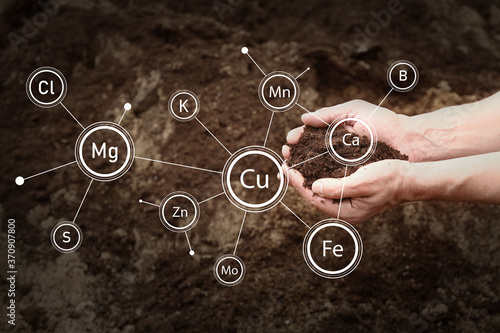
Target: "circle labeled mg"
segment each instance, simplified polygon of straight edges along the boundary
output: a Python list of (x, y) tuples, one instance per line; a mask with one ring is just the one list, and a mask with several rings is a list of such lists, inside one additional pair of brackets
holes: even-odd
[(260, 146), (249, 146), (241, 149), (234, 153), (226, 163), (223, 170), (222, 181), (223, 190), (230, 201), (237, 207), (245, 211), (254, 212), (262, 212), (270, 209), (277, 205), (282, 199), (286, 193), (288, 186), (288, 178), (284, 173), (282, 166), (283, 162), (278, 154), (270, 149)]
[(62, 253), (71, 253), (77, 250), (81, 246), (83, 239), (83, 235), (81, 229), (75, 223), (71, 222), (60, 222), (52, 229), (51, 236), (51, 243), (55, 249)]
[(200, 209), (197, 200), (191, 195), (185, 192), (177, 191), (166, 196), (162, 201), (159, 208), (159, 217), (162, 224), (171, 231), (179, 233), (189, 231), (195, 226), (199, 219), (200, 215)]
[(303, 244), (303, 255), (306, 263), (313, 272), (322, 277), (330, 279), (341, 278), (351, 273), (358, 265), (361, 260), (363, 251), (363, 246), (361, 238), (356, 229), (350, 224), (344, 221), (336, 219), (328, 219), (317, 223), (311, 228), (306, 235)]
[(122, 176), (129, 170), (133, 163), (135, 154), (135, 147), (132, 139), (129, 133), (121, 126), (111, 122), (99, 122), (86, 127), (78, 138), (75, 147), (75, 155), (76, 161), (81, 170), (89, 177), (98, 181), (110, 181), (118, 179)]
[(217, 260), (214, 266), (214, 276), (218, 282), (225, 286), (234, 286), (238, 284), (243, 280), (246, 273), (246, 268), (244, 263), (242, 259), (235, 255), (229, 254), (224, 255)]
[(333, 121), (328, 128), (325, 140), (328, 152), (337, 162), (343, 165), (358, 165), (367, 161), (372, 156), (375, 151), (377, 143), (377, 137), (375, 129), (368, 120), (358, 115), (354, 116), (340, 117)]
[(65, 78), (61, 72), (52, 67), (41, 67), (31, 73), (26, 83), (26, 91), (29, 98), (35, 105), (44, 108), (50, 108), (60, 103), (65, 98), (67, 91), (67, 83)]
[(284, 112), (290, 110), (298, 101), (300, 94), (299, 86), (295, 78), (287, 72), (277, 71), (267, 74), (259, 85), (258, 95), (263, 105), (268, 109), (274, 112)]

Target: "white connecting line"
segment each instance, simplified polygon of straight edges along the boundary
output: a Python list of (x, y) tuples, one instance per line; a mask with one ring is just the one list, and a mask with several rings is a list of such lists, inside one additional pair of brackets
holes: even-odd
[(221, 192), (223, 193), (220, 193), (211, 197), (200, 202), (199, 203), (200, 205), (211, 200), (224, 194), (225, 194), (225, 192)]
[(300, 221), (308, 228), (310, 229), (309, 225), (308, 225), (297, 215), (287, 206), (282, 202), (279, 202), (288, 210)]
[(273, 111), (271, 115), (271, 116), (267, 132), (263, 146), (265, 147), (267, 142), (271, 127), (274, 115), (275, 112)]
[(290, 169), (296, 168), (295, 167), (307, 162), (311, 161), (312, 160), (322, 156), (328, 153), (328, 151), (325, 152), (320, 154), (306, 160), (296, 164), (290, 167)]
[(88, 193), (93, 182), (93, 179), (91, 179), (91, 180), (86, 191), (84, 196), (77, 211), (73, 220), (73, 223), (75, 223), (77, 217), (80, 211), (83, 204)]
[(231, 155), (233, 154), (221, 143), (221, 142), (200, 120), (196, 117), (195, 118), (200, 124), (215, 140)]
[(169, 162), (163, 161), (147, 158), (136, 156), (134, 156), (134, 158), (148, 161), (160, 163), (170, 165), (187, 168), (193, 169), (201, 171), (211, 172), (213, 173), (222, 174), (222, 172), (208, 169), (201, 168), (190, 166), (180, 164)]
[(78, 120), (66, 107), (62, 102), (59, 103), (71, 116), (82, 128), (82, 129), (86, 129), (85, 128)]
[(338, 220), (340, 216), (340, 212), (343, 196), (345, 183), (345, 179), (347, 174), (347, 168), (348, 166), (346, 164), (345, 171), (342, 184), (341, 194), (340, 199), (338, 212), (337, 217)]
[(395, 88), (391, 88), (391, 89), (387, 94), (382, 100), (372, 113), (371, 112), (370, 116), (366, 119), (369, 120), (371, 116), (375, 113), (386, 99), (391, 93), (394, 89)]
[(242, 232), (243, 226), (244, 225), (247, 213), (247, 211), (245, 211), (242, 222), (238, 236), (235, 246), (235, 248), (233, 254), (234, 255), (236, 255), (236, 252), (240, 238)]
[(304, 107), (297, 103), (295, 104), (298, 106), (315, 117), (322, 122), (327, 126), (330, 126), (330, 124), (316, 115), (315, 113), (308, 110)]

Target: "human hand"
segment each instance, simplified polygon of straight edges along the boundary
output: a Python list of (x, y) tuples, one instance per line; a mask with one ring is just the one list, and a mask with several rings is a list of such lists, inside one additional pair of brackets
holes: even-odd
[[(324, 108), (312, 113), (307, 113), (302, 116), (302, 120), (305, 125), (316, 127), (325, 127), (338, 118), (358, 118), (362, 117), (369, 120), (375, 129), (377, 135), (377, 139), (384, 142), (408, 156), (411, 162), (421, 161), (424, 152), (415, 149), (408, 138), (412, 129), (412, 118), (405, 115), (398, 114), (388, 109), (380, 107), (377, 109), (376, 105), (360, 100), (354, 100), (346, 103)], [(358, 122), (347, 123), (346, 129), (356, 134), (368, 136), (369, 134), (364, 126)], [(303, 132), (304, 126), (292, 130), (288, 133), (287, 140), (288, 144), (296, 144)], [(289, 151), (285, 149), (283, 152), (286, 159), (290, 156)]]
[[(289, 182), (310, 204), (320, 211), (328, 215), (340, 218), (352, 224), (356, 224), (381, 213), (389, 208), (410, 200), (410, 192), (407, 183), (412, 165), (408, 161), (396, 160), (383, 160), (362, 167), (350, 176), (343, 178), (328, 178), (316, 180), (312, 186), (312, 190), (304, 187), (304, 179), (300, 172), (293, 169), (288, 170)], [(342, 195), (342, 203), (334, 202), (333, 199), (340, 199)]]

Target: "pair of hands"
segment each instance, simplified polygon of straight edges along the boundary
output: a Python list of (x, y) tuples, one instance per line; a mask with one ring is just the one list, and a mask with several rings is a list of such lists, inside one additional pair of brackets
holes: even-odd
[[(339, 117), (354, 118), (361, 116), (369, 120), (376, 129), (378, 140), (383, 141), (392, 147), (409, 156), (409, 161), (391, 160), (385, 160), (372, 163), (363, 167), (348, 177), (336, 179), (331, 178), (319, 179), (313, 183), (312, 190), (304, 187), (304, 179), (300, 172), (293, 169), (288, 170), (289, 182), (310, 204), (323, 213), (340, 218), (350, 223), (359, 223), (375, 215), (382, 213), (386, 209), (409, 200), (411, 190), (407, 183), (408, 176), (412, 171), (411, 162), (418, 161), (422, 158), (420, 152), (412, 148), (408, 135), (411, 128), (410, 118), (404, 115), (399, 115), (388, 109), (380, 108), (370, 117), (377, 106), (367, 102), (356, 100), (335, 106), (324, 108), (312, 113), (304, 114), (301, 119), (305, 125), (316, 127), (326, 127), (325, 122), (329, 124)], [(287, 144), (297, 144), (304, 129), (304, 125), (289, 132), (287, 139)], [(360, 135), (367, 135), (363, 131), (365, 127), (356, 122), (349, 130)], [(286, 160), (290, 158), (290, 149), (286, 144), (281, 151)], [(332, 199), (340, 199), (342, 190), (344, 185), (343, 196), (339, 214), (339, 204), (332, 201)]]

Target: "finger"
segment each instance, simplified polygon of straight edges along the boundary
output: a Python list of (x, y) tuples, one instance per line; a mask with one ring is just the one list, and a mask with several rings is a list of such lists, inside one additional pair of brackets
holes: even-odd
[(287, 161), (289, 159), (291, 155), (291, 151), (289, 146), (287, 145), (283, 145), (282, 148), (282, 154)]
[(354, 100), (345, 103), (330, 107), (326, 107), (312, 113), (303, 114), (302, 119), (305, 125), (316, 127), (325, 127), (327, 122), (329, 124), (338, 118), (343, 118), (356, 117), (354, 116), (359, 115), (367, 117), (370, 109), (371, 111), (375, 106), (372, 104), (364, 101), (358, 100)]
[(313, 183), (312, 187), (312, 191), (318, 195), (322, 197), (333, 199), (339, 199), (343, 197), (355, 198), (365, 196), (366, 194), (365, 188), (352, 176), (350, 176), (343, 178), (325, 178), (317, 180)]
[(287, 136), (287, 143), (290, 144), (297, 144), (301, 136), (304, 131), (304, 126), (301, 126), (290, 131)]

